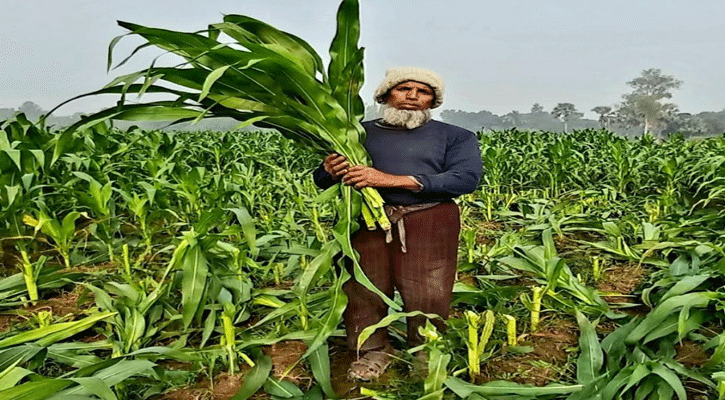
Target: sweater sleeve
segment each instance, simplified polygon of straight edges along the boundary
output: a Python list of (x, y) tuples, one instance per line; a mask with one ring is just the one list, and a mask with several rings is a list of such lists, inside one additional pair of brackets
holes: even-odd
[(332, 175), (325, 171), (323, 163), (319, 163), (321, 164), (313, 171), (313, 181), (319, 188), (323, 189), (327, 189), (339, 182), (333, 178)]
[(482, 163), (478, 141), (474, 133), (466, 131), (465, 134), (458, 135), (453, 142), (446, 148), (444, 171), (437, 174), (421, 174), (413, 175), (423, 186), (421, 193), (437, 193), (457, 196), (475, 191), (477, 187), (482, 174)]

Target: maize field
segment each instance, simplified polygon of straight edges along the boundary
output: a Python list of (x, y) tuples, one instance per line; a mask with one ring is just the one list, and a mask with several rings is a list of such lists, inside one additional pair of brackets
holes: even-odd
[[(360, 342), (378, 328), (387, 328), (398, 351), (395, 362), (380, 379), (367, 383), (348, 380), (345, 373), (355, 354), (345, 348), (342, 314), (348, 302), (341, 285), (352, 278), (375, 290), (360, 269), (349, 236), (362, 225), (384, 229), (389, 225), (377, 190), (336, 185), (322, 193), (313, 185), (311, 171), (333, 150), (357, 164), (369, 165), (362, 126), (363, 49), (357, 45), (360, 31), (357, 0), (342, 0), (327, 70), (318, 54), (302, 39), (247, 16), (230, 15), (202, 32), (184, 33), (120, 22), (123, 27), (147, 41), (137, 49), (154, 46), (185, 59), (175, 67), (156, 66), (117, 78), (103, 89), (77, 97), (119, 94), (118, 105), (92, 115), (61, 131), (18, 115), (0, 123), (0, 400), (263, 399), (591, 399), (612, 400), (725, 399), (725, 135), (693, 141), (676, 135), (661, 143), (647, 135), (631, 141), (604, 130), (586, 130), (563, 134), (512, 130), (477, 133), (485, 172), (476, 192), (457, 198), (462, 220), (457, 279), (446, 331), (438, 331), (432, 323), (420, 330), (427, 343), (407, 349), (405, 319), (420, 313), (404, 313), (400, 297), (384, 298), (392, 310), (388, 317), (361, 332)], [(107, 120), (195, 121), (209, 117), (229, 117), (266, 130), (217, 132), (171, 132), (113, 128)], [(162, 93), (176, 99), (126, 103), (127, 94)], [(413, 353), (427, 353), (427, 365), (420, 365)], [(353, 264), (353, 277), (343, 266)]]
[(377, 326), (387, 326), (401, 355), (382, 379), (368, 383), (349, 381), (344, 374), (351, 358), (345, 350), (340, 315), (345, 306), (341, 258), (333, 245), (334, 203), (313, 186), (310, 172), (321, 159), (274, 132), (173, 132), (112, 129), (101, 123), (69, 137), (34, 124), (19, 115), (2, 123), (0, 134), (2, 276), (0, 280), (0, 399), (243, 399), (247, 398), (554, 399), (721, 399), (725, 390), (724, 278), (725, 137), (690, 142), (676, 137), (658, 144), (646, 136), (633, 142), (606, 131), (579, 131), (569, 134), (511, 131), (478, 133), (486, 173), (475, 193), (457, 199), (462, 212), (458, 278), (447, 331), (438, 333), (431, 324), (425, 332), (429, 366), (422, 376), (405, 344), (404, 313), (394, 312)]

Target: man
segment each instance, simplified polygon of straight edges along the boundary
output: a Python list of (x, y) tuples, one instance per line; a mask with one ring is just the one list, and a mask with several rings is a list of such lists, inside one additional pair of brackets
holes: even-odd
[[(474, 191), (483, 172), (477, 137), (470, 131), (431, 119), (431, 109), (442, 105), (444, 85), (437, 73), (422, 68), (404, 67), (388, 70), (385, 78), (376, 91), (375, 100), (382, 105), (383, 119), (363, 123), (367, 135), (364, 145), (372, 159), (372, 167), (350, 165), (342, 155), (330, 154), (314, 172), (315, 183), (324, 189), (340, 181), (357, 189), (369, 186), (378, 189), (386, 203), (385, 209), (393, 224), (392, 236), (379, 229), (372, 231), (363, 228), (353, 234), (352, 246), (360, 255), (360, 265), (371, 282), (390, 298), (398, 288), (406, 311), (420, 311), (437, 314), (443, 318), (448, 317), (456, 268), (460, 217), (458, 206), (451, 200), (457, 196)], [(351, 279), (343, 286), (349, 300), (344, 316), (349, 349), (357, 349), (357, 337), (363, 329), (380, 321), (387, 313), (387, 306), (379, 297)], [(392, 349), (387, 338), (387, 329), (379, 329), (361, 346), (362, 356), (350, 366), (349, 375), (354, 379), (368, 380), (379, 377), (391, 362)], [(412, 347), (424, 342), (417, 329), (425, 323), (425, 318), (408, 318), (407, 340)], [(441, 330), (446, 326), (442, 321), (436, 319), (433, 323)]]

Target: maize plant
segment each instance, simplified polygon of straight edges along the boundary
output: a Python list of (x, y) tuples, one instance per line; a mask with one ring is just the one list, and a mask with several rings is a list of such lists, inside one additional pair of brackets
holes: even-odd
[[(334, 152), (345, 156), (352, 165), (370, 165), (371, 161), (363, 145), (365, 132), (360, 122), (364, 114), (364, 105), (359, 95), (363, 80), (363, 48), (357, 47), (360, 33), (358, 0), (343, 0), (337, 14), (337, 31), (330, 47), (330, 62), (325, 72), (321, 58), (309, 44), (296, 36), (279, 30), (259, 20), (244, 15), (226, 15), (221, 23), (211, 24), (206, 31), (194, 33), (179, 32), (122, 22), (118, 24), (146, 40), (139, 48), (154, 46), (183, 58), (186, 62), (176, 67), (157, 67), (153, 65), (147, 69), (119, 77), (102, 89), (70, 99), (103, 94), (117, 94), (121, 96), (118, 106), (91, 115), (68, 128), (61, 136), (72, 137), (73, 133), (109, 120), (168, 120), (177, 123), (216, 117), (230, 117), (240, 121), (240, 127), (252, 124), (259, 127), (274, 129), (320, 156)], [(401, 308), (381, 292), (364, 276), (350, 242), (350, 234), (358, 228), (357, 217), (362, 213), (368, 229), (375, 229), (376, 222), (384, 231), (392, 228), (383, 209), (383, 201), (377, 190), (368, 187), (356, 192), (349, 186), (339, 184), (329, 188), (328, 199), (341, 197), (337, 207), (338, 221), (333, 232), (344, 254), (354, 260), (355, 278), (395, 309)], [(170, 95), (176, 99), (136, 104), (125, 103), (126, 96), (133, 93), (140, 96), (146, 93)], [(109, 50), (109, 69), (112, 64), (113, 48), (123, 36), (112, 40)], [(219, 40), (222, 34), (231, 39), (231, 43)], [(194, 196), (191, 203), (198, 209)], [(160, 81), (175, 87), (162, 86)]]
[(541, 305), (543, 297), (545, 293), (545, 287), (538, 286), (533, 288), (532, 287), (533, 295), (530, 326), (531, 332), (535, 332), (538, 328), (538, 326), (540, 319)]
[[(492, 334), (495, 320), (493, 311), (488, 310), (481, 314), (476, 313), (466, 309), (465, 316), (468, 326), (468, 336), (466, 342), (468, 350), (468, 356), (469, 372), (472, 379), (480, 373), (480, 366), (485, 348)], [(484, 325), (479, 338), (478, 331), (481, 325)]]
[(507, 343), (510, 346), (516, 346), (518, 343), (516, 318), (510, 315), (504, 315), (503, 317), (506, 323)]

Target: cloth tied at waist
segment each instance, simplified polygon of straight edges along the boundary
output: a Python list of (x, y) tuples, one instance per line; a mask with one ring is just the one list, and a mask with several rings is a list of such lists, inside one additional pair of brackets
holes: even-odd
[[(405, 233), (405, 229), (403, 217), (410, 212), (418, 211), (430, 208), (440, 204), (440, 202), (434, 202), (432, 203), (425, 203), (402, 206), (398, 206), (384, 205), (385, 212), (390, 222), (397, 225), (400, 239), (402, 252), (407, 252)], [(385, 230), (386, 236), (386, 243), (391, 243), (393, 239), (392, 236), (392, 230)]]

